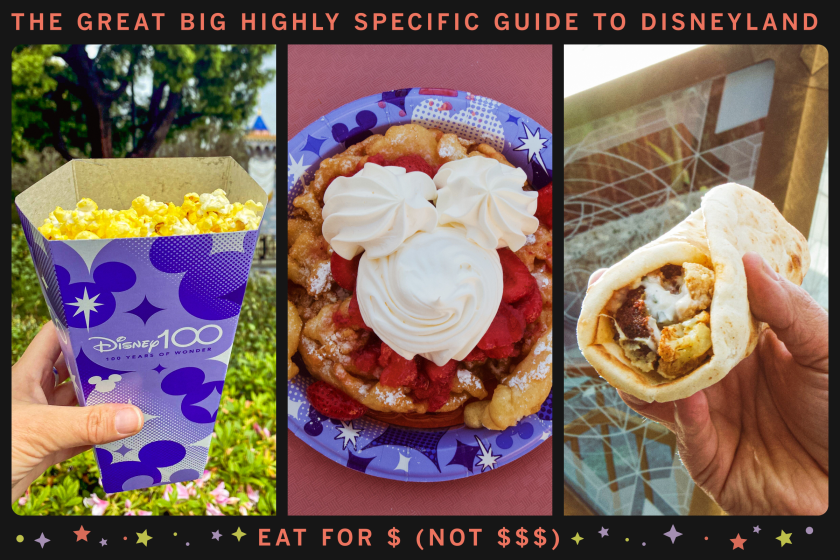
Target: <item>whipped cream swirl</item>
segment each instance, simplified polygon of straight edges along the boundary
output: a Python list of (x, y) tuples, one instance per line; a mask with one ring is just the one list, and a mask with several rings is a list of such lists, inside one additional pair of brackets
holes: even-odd
[(540, 223), (534, 216), (537, 209), (537, 192), (522, 190), (528, 176), (521, 169), (506, 166), (494, 159), (482, 157), (471, 157), (446, 163), (439, 170), (434, 179), (439, 190), (437, 202), (438, 224), (443, 225), (452, 225), (465, 228), (469, 239), (486, 249), (492, 250), (508, 246), (515, 252), (525, 244), (527, 236), (534, 233)]
[(369, 258), (379, 258), (394, 252), (404, 240), (419, 231), (433, 231), (437, 221), (435, 207), (428, 201), (436, 199), (437, 193), (435, 185), (429, 176), (421, 172), (408, 173), (401, 167), (384, 167), (371, 163), (366, 163), (362, 171), (351, 177), (338, 177), (330, 185), (324, 194), (322, 234), (335, 252), (345, 259), (353, 259), (363, 248)]
[(408, 360), (419, 354), (442, 367), (449, 359), (461, 360), (473, 349), (489, 327), (500, 305), (503, 289), (502, 267), (495, 248), (486, 250), (467, 239), (464, 229), (438, 226), (432, 233), (420, 232), (405, 240), (395, 252), (383, 258), (372, 258), (369, 251), (362, 255), (357, 278), (357, 297), (362, 316), (366, 324), (397, 353)]

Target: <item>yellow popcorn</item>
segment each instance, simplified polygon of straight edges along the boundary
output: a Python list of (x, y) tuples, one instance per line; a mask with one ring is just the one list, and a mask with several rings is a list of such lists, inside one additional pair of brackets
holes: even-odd
[(264, 206), (249, 199), (244, 203), (229, 201), (224, 190), (218, 189), (209, 194), (188, 193), (184, 197), (183, 203), (180, 207), (171, 202), (165, 203), (152, 200), (146, 195), (139, 196), (132, 201), (130, 208), (122, 210), (100, 209), (91, 198), (83, 198), (77, 203), (75, 209), (67, 210), (57, 207), (45, 220), (39, 231), (49, 240), (73, 240), (188, 235), (252, 230), (257, 229)]

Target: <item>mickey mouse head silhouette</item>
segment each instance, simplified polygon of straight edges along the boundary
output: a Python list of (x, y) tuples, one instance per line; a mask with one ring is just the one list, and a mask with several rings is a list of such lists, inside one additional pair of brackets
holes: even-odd
[[(179, 286), (179, 297), (181, 304), (186, 311), (197, 318), (208, 320), (222, 320), (238, 315), (244, 295), (251, 260), (258, 235), (257, 231), (205, 235), (165, 237), (156, 238), (150, 250), (150, 259), (154, 267), (166, 273), (185, 273)], [(232, 250), (214, 251), (214, 237), (221, 246), (223, 240), (235, 235), (244, 235), (242, 251)]]
[(358, 126), (352, 129), (348, 129), (347, 125), (340, 123), (333, 125), (331, 130), (333, 138), (338, 142), (343, 142), (345, 147), (353, 145), (367, 138), (372, 135), (370, 129), (377, 125), (377, 117), (372, 111), (362, 110), (357, 113), (355, 119)]
[(130, 266), (119, 262), (105, 262), (96, 267), (92, 274), (94, 282), (84, 282), (70, 283), (70, 273), (63, 267), (56, 264), (55, 268), (67, 323), (71, 327), (88, 329), (105, 323), (114, 313), (116, 306), (116, 301), (112, 293), (125, 291), (134, 286), (136, 279), (136, 274)]
[(178, 463), (186, 456), (186, 450), (184, 446), (176, 442), (168, 440), (150, 442), (138, 451), (138, 461), (124, 461), (113, 463), (113, 456), (111, 452), (101, 447), (95, 447), (97, 459), (102, 471), (106, 492), (117, 492), (147, 487), (160, 483), (162, 478), (159, 468), (169, 467)]
[(115, 388), (117, 382), (123, 378), (120, 375), (112, 374), (105, 380), (98, 376), (94, 376), (88, 379), (88, 382), (95, 386), (94, 390), (101, 393), (109, 392)]
[(224, 381), (210, 382), (204, 383), (205, 375), (201, 369), (194, 367), (184, 367), (176, 370), (167, 375), (161, 383), (161, 389), (166, 393), (173, 396), (184, 395), (181, 405), (181, 410), (184, 416), (189, 420), (196, 423), (209, 423), (215, 421), (223, 387)]

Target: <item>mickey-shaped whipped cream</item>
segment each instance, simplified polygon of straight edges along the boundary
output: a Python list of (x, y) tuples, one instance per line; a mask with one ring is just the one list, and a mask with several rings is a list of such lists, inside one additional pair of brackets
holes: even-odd
[(433, 180), (438, 188), (437, 209), (439, 224), (466, 228), (466, 237), (489, 251), (508, 246), (514, 251), (518, 250), (525, 244), (527, 236), (534, 233), (540, 222), (535, 216), (538, 193), (522, 190), (527, 177), (521, 169), (504, 165), (493, 158), (471, 157), (450, 162), (442, 165)]
[(369, 258), (380, 258), (392, 253), (410, 236), (420, 231), (431, 232), (435, 227), (437, 219), (435, 208), (429, 201), (435, 199), (437, 195), (435, 184), (429, 176), (421, 172), (407, 172), (403, 167), (383, 167), (373, 163), (366, 163), (363, 169), (352, 177), (338, 177), (329, 186), (324, 195), (323, 222), (322, 231), (324, 237), (338, 255), (349, 260), (364, 249)]

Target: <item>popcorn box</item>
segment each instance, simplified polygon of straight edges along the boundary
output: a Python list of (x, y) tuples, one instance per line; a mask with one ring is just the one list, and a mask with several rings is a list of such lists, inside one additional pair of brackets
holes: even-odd
[(267, 202), (266, 192), (231, 158), (107, 159), (72, 160), (16, 197), (16, 203), (31, 254), (80, 405), (87, 406), (110, 402), (130, 403), (142, 409), (146, 422), (140, 434), (93, 449), (106, 493), (194, 480), (203, 475), (240, 311), (259, 230), (164, 237), (48, 241), (37, 229), (57, 206), (72, 209), (81, 198), (92, 198), (101, 208), (130, 209), (132, 199), (144, 194), (160, 202), (180, 202), (188, 192), (207, 193), (222, 188), (231, 202)]

